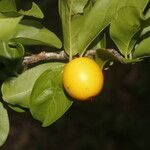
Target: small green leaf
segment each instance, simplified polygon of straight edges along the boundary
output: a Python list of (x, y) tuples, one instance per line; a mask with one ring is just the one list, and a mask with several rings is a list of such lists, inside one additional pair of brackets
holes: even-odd
[(16, 11), (16, 5), (15, 0), (0, 0), (0, 12), (7, 12)]
[(11, 73), (15, 72), (20, 69), (20, 68), (22, 64), (22, 58), (24, 54), (24, 47), (19, 43), (11, 43), (7, 41), (8, 42), (0, 42), (0, 62), (1, 62), (6, 66), (1, 70), (5, 70)]
[(145, 36), (148, 37), (146, 36), (150, 36), (150, 26), (146, 27), (142, 30), (142, 31), (140, 35), (141, 38), (145, 38)]
[(43, 73), (38, 79), (35, 84), (31, 95), (30, 108), (31, 113), (35, 119), (36, 119), (42, 122), (42, 126), (45, 127), (51, 124), (63, 115), (71, 105), (73, 103), (67, 97), (64, 92), (61, 80), (62, 67), (56, 70), (48, 70)]
[(101, 33), (93, 42), (90, 46), (91, 47), (92, 45), (92, 49), (102, 49), (106, 48), (106, 34), (105, 33)]
[(134, 39), (134, 35), (141, 29), (141, 25), (140, 27), (141, 22), (140, 9), (139, 9), (135, 7), (122, 7), (118, 12), (115, 18), (112, 22), (110, 28), (110, 33), (111, 37), (119, 49), (119, 50), (123, 55), (127, 57), (131, 52), (136, 43), (136, 39)]
[(150, 57), (150, 37), (148, 38), (147, 38), (140, 42), (135, 49), (133, 55), (134, 58), (149, 57)]
[(104, 49), (100, 48), (101, 49), (96, 49), (96, 58), (95, 56), (96, 61), (100, 66), (102, 68), (102, 70), (109, 61), (110, 63), (110, 65), (112, 65), (114, 61), (118, 61), (123, 63), (124, 62), (124, 58), (116, 51), (112, 49), (106, 49), (108, 50)]
[(0, 42), (0, 57), (3, 57), (5, 60), (5, 58), (11, 60), (12, 59), (16, 59), (21, 58), (24, 54), (24, 47), (22, 47), (22, 45), (18, 43), (9, 43), (8, 41), (6, 42)]
[(20, 43), (24, 45), (41, 45), (52, 46), (57, 48), (61, 48), (62, 44), (58, 37), (52, 32), (42, 26), (39, 22), (31, 20), (25, 20), (21, 22), (22, 23), (18, 25), (16, 29), (16, 33), (12, 39), (11, 40), (11, 41), (15, 41)]
[[(150, 35), (150, 14), (148, 18), (148, 15), (147, 17), (145, 16), (143, 21), (142, 24), (142, 30), (140, 34), (140, 38), (143, 39), (146, 37), (149, 37)], [(149, 10), (149, 12), (150, 12), (150, 11)]]
[(0, 147), (3, 145), (7, 138), (9, 131), (9, 121), (7, 111), (3, 106), (1, 102), (0, 103)]
[(71, 3), (74, 3), (72, 6), (71, 12), (72, 10), (71, 14), (72, 12), (72, 16), (74, 14), (83, 13), (84, 11), (84, 9), (86, 5), (89, 0), (77, 0)]
[(25, 112), (25, 110), (19, 107), (12, 105), (8, 105), (11, 109), (19, 113), (21, 113)]
[(42, 12), (36, 3), (32, 2), (32, 6), (31, 9), (26, 11), (21, 9), (22, 10), (20, 10), (17, 12), (23, 15), (32, 16), (37, 18), (41, 18), (41, 20), (44, 16)]
[(145, 8), (149, 1), (150, 0), (129, 0), (131, 1), (127, 0), (121, 0), (120, 3), (120, 8), (125, 7), (130, 7), (128, 6), (133, 7), (139, 8), (142, 12), (143, 12)]
[(22, 19), (21, 15), (20, 17), (16, 17), (6, 18), (0, 18), (0, 41), (5, 40), (7, 40), (11, 38), (15, 33), (17, 25), (20, 21)]
[(29, 101), (31, 92), (34, 84), (37, 79), (45, 70), (50, 69), (54, 69), (63, 65), (60, 63), (47, 63), (40, 65), (26, 71), (17, 77), (15, 78), (11, 78), (5, 81), (2, 86), (2, 90), (1, 88), (3, 100), (13, 105), (17, 105), (28, 108), (29, 106)]
[(145, 15), (145, 19), (149, 19), (150, 17), (150, 9), (148, 9), (147, 13)]

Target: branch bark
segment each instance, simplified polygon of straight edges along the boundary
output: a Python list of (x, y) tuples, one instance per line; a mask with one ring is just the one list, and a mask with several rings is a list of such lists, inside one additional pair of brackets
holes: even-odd
[(50, 61), (55, 60), (60, 60), (58, 61), (67, 60), (68, 59), (66, 53), (63, 51), (57, 52), (59, 53), (53, 52), (46, 52), (45, 51), (41, 52), (41, 53), (29, 56), (25, 56), (23, 61), (23, 65), (25, 66), (29, 66), (28, 65), (36, 63), (41, 61), (48, 60), (52, 60)]
[[(55, 61), (53, 60), (63, 61), (68, 60), (68, 57), (66, 53), (64, 52), (66, 51), (54, 52), (46, 52), (45, 51), (41, 52), (41, 53), (29, 56), (25, 56), (23, 61), (23, 65), (26, 66), (33, 64), (38, 62), (47, 60), (48, 61)], [(119, 60), (123, 59), (123, 58), (116, 50), (112, 49), (106, 49), (106, 50)], [(96, 50), (92, 49), (91, 50), (87, 50), (87, 51), (84, 56), (87, 57), (94, 57), (96, 53)]]

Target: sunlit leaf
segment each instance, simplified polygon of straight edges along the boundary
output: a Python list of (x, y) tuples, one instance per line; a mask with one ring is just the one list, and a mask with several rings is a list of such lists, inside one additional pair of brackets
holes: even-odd
[(54, 69), (62, 65), (63, 64), (57, 63), (47, 63), (35, 67), (26, 71), (17, 77), (15, 78), (11, 78), (5, 81), (2, 86), (2, 94), (3, 100), (13, 105), (19, 105), (23, 107), (29, 107), (29, 101), (31, 92), (34, 84), (37, 79), (45, 70), (50, 69)]
[(7, 41), (5, 42), (0, 42), (0, 62), (1, 62), (6, 66), (2, 68), (1, 71), (5, 71), (3, 73), (7, 75), (7, 72), (11, 72), (12, 73), (20, 69), (22, 64), (22, 58), (24, 54), (24, 47), (19, 43), (11, 43)]
[(22, 9), (17, 12), (23, 15), (32, 16), (38, 18), (43, 18), (44, 16), (42, 12), (36, 3), (32, 2), (32, 6), (31, 9), (27, 10), (28, 11), (22, 10)]
[(7, 12), (16, 11), (16, 5), (15, 0), (0, 0), (0, 12)]
[(150, 57), (150, 37), (148, 38), (147, 38), (140, 42), (135, 49), (133, 55), (134, 58), (146, 57)]
[(6, 42), (0, 42), (0, 57), (3, 57), (5, 59), (9, 59), (9, 60), (13, 59), (17, 59), (23, 56), (24, 54), (24, 49), (21, 44), (17, 43), (9, 43), (8, 41)]
[(25, 110), (21, 108), (14, 105), (8, 105), (11, 109), (19, 113), (21, 113), (25, 112)]
[(106, 34), (103, 33), (101, 34), (95, 39), (91, 45), (90, 44), (91, 49), (102, 49), (106, 48)]
[(9, 131), (9, 121), (7, 111), (3, 106), (1, 102), (0, 103), (0, 147), (3, 145), (7, 138)]
[(39, 22), (30, 20), (25, 20), (21, 22), (22, 23), (18, 25), (16, 29), (16, 33), (12, 39), (11, 40), (11, 41), (15, 41), (23, 44), (24, 45), (41, 45), (52, 46), (57, 48), (61, 48), (62, 44), (58, 37), (52, 32), (41, 25)]
[(59, 0), (59, 11), (62, 22), (63, 33), (64, 43), (64, 48), (68, 54), (72, 55), (72, 53), (77, 53), (77, 50), (75, 49), (73, 49), (73, 42), (75, 42), (74, 38), (76, 35), (77, 31), (79, 31), (79, 28), (74, 28), (74, 23), (72, 23), (73, 18), (74, 18), (73, 16), (77, 14), (83, 13), (83, 10), (87, 2), (87, 0), (76, 1), (70, 0)]
[(119, 0), (97, 0), (94, 4), (92, 8), (84, 15), (84, 19), (80, 19), (84, 21), (77, 25), (80, 26), (81, 26), (80, 29), (78, 36), (75, 43), (74, 44), (75, 49), (78, 49), (80, 53), (82, 53), (83, 54), (89, 45), (99, 34), (101, 32), (109, 25), (112, 19), (116, 12), (116, 10), (119, 6)]
[[(81, 2), (79, 7), (77, 2), (72, 0), (60, 0), (59, 3), (59, 10), (62, 22), (63, 31), (64, 43), (64, 47), (67, 52), (69, 55), (73, 55), (77, 53), (84, 53), (86, 49), (89, 45), (94, 39), (110, 22), (116, 11), (116, 9), (119, 4), (119, 0), (101, 0), (94, 1), (92, 6), (88, 7), (88, 5), (87, 1), (83, 0)], [(87, 6), (89, 10), (87, 12), (86, 9)], [(76, 8), (76, 11), (74, 11), (74, 8)], [(83, 7), (84, 9), (85, 7), (85, 13), (84, 11)]]
[(141, 29), (141, 25), (140, 27), (141, 22), (140, 9), (138, 9), (134, 7), (122, 7), (118, 12), (115, 18), (112, 22), (110, 28), (110, 33), (111, 37), (119, 49), (119, 50), (122, 54), (126, 56), (130, 54), (136, 42), (135, 38), (134, 40), (134, 35)]
[(142, 12), (143, 12), (145, 8), (149, 1), (150, 0), (129, 0), (131, 1), (127, 0), (122, 0), (118, 3), (120, 3), (120, 8), (125, 7), (135, 7), (140, 9), (141, 11)]
[(37, 80), (34, 86), (31, 96), (30, 106), (30, 110), (34, 118), (42, 122), (42, 126), (47, 126), (51, 124), (62, 116), (67, 110), (71, 105), (72, 103), (65, 94), (63, 88), (61, 80), (62, 68), (62, 67), (56, 70), (48, 70), (43, 73)]
[(97, 49), (96, 50), (96, 56), (95, 58), (97, 62), (103, 70), (106, 66), (104, 65), (108, 64), (107, 68), (108, 67), (110, 66), (108, 65), (112, 65), (114, 61), (118, 61), (123, 63), (124, 62), (124, 58), (116, 51), (112, 49), (108, 49), (101, 48)]
[(0, 40), (8, 40), (9, 39), (15, 34), (16, 28), (18, 24), (22, 18), (23, 17), (13, 17), (9, 18), (0, 18)]

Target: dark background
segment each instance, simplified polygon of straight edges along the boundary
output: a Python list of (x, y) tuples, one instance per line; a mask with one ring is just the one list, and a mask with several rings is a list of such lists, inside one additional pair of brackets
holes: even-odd
[[(42, 128), (39, 122), (32, 118), (29, 112), (23, 113), (17, 113), (9, 109), (10, 125), (10, 132), (7, 140), (1, 150), (150, 150), (150, 87), (150, 59), (148, 59), (137, 64), (123, 65), (125, 64), (115, 63), (108, 71), (104, 71), (105, 79), (105, 83), (103, 91), (97, 98), (87, 102), (75, 102), (69, 110), (65, 114), (65, 115), (50, 126), (46, 128)], [(56, 33), (61, 38), (61, 32), (60, 21), (58, 15), (57, 6), (58, 0), (37, 0), (37, 2), (45, 14), (45, 18), (42, 22), (45, 26)]]

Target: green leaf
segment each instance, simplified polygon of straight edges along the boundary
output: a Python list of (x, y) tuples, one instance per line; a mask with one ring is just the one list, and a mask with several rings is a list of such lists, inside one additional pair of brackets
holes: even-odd
[(18, 43), (9, 43), (8, 41), (6, 42), (0, 42), (0, 57), (2, 57), (2, 58), (11, 60), (12, 59), (16, 59), (21, 58), (24, 54), (24, 47), (22, 47), (22, 45)]
[(21, 9), (22, 10), (20, 10), (17, 12), (23, 15), (32, 16), (37, 18), (41, 18), (41, 20), (44, 16), (41, 10), (36, 3), (32, 2), (32, 6), (31, 9), (26, 11)]
[(64, 47), (65, 51), (71, 56), (80, 53), (80, 55), (83, 55), (85, 51), (90, 44), (99, 34), (106, 26), (108, 26), (118, 10), (122, 7), (127, 6), (133, 6), (137, 7), (141, 10), (144, 10), (145, 7), (148, 2), (148, 0), (142, 0), (144, 1), (138, 0), (131, 0), (130, 2), (127, 0), (121, 0), (123, 1), (115, 0), (94, 0), (90, 1), (84, 0), (79, 1), (69, 0), (59, 0), (59, 11), (62, 22), (63, 33), (64, 43)]
[(140, 34), (140, 38), (141, 38), (145, 39), (143, 38), (148, 37), (150, 36), (150, 26), (149, 26), (147, 27), (146, 27), (142, 30)]
[(9, 121), (7, 111), (3, 106), (1, 102), (0, 103), (0, 147), (3, 145), (7, 138), (9, 131)]
[(134, 59), (135, 58), (150, 57), (150, 37), (148, 38), (147, 38), (140, 42), (135, 49), (133, 55)]
[(102, 69), (103, 69), (107, 66), (104, 66), (109, 62), (111, 63), (108, 65), (112, 65), (114, 61), (118, 61), (122, 63), (124, 62), (124, 58), (116, 51), (112, 49), (108, 49), (100, 48), (98, 49), (96, 49), (96, 54), (95, 58), (97, 63), (99, 64)]
[(150, 17), (150, 9), (148, 9), (147, 13), (145, 15), (145, 19), (149, 19)]
[[(73, 15), (73, 14), (82, 13), (84, 12), (84, 8), (88, 1), (88, 0), (77, 0), (73, 2), (73, 1), (70, 1), (70, 3), (73, 3), (69, 5), (73, 5), (71, 6), (72, 8), (71, 8), (71, 14)], [(68, 2), (69, 2), (69, 1)]]
[(102, 49), (106, 48), (106, 34), (105, 33), (101, 33), (93, 42), (90, 46), (92, 46), (92, 49)]
[(80, 30), (77, 38), (74, 44), (75, 49), (79, 49), (78, 50), (81, 54), (82, 55), (85, 51), (89, 45), (99, 34), (101, 32), (109, 25), (112, 19), (116, 12), (117, 7), (118, 9), (119, 4), (119, 0), (96, 0), (96, 1), (91, 9), (84, 15), (84, 19), (82, 17), (81, 20), (84, 20), (78, 24), (79, 27), (80, 25)]
[(17, 105), (28, 108), (29, 106), (29, 101), (31, 92), (34, 84), (37, 79), (45, 70), (50, 69), (54, 69), (63, 65), (60, 63), (47, 63), (40, 65), (26, 71), (22, 73), (22, 74), (15, 78), (11, 78), (7, 80), (3, 83), (1, 91), (2, 91), (2, 94), (3, 100), (13, 105)]
[(21, 113), (25, 112), (25, 110), (19, 107), (12, 105), (8, 105), (11, 109), (19, 113)]
[(8, 73), (12, 73), (10, 74), (14, 73), (20, 69), (22, 65), (22, 58), (24, 54), (24, 47), (19, 43), (11, 43), (7, 41), (8, 42), (0, 42), (0, 62), (1, 62), (6, 66), (0, 71), (5, 70), (3, 73), (5, 74), (6, 72), (6, 76)]
[(24, 45), (41, 45), (52, 46), (57, 48), (61, 48), (62, 44), (61, 42), (55, 34), (42, 26), (39, 22), (30, 20), (25, 20), (21, 22), (22, 23), (18, 25), (16, 29), (16, 33), (12, 39), (11, 40), (11, 41), (15, 41), (20, 43)]
[(63, 115), (71, 105), (72, 103), (72, 101), (68, 100), (68, 99), (64, 92), (61, 80), (62, 67), (61, 67), (56, 70), (48, 70), (43, 73), (38, 79), (35, 84), (31, 95), (30, 108), (31, 113), (35, 119), (36, 119), (42, 122), (42, 126), (45, 127), (51, 124)]
[(119, 49), (119, 50), (123, 55), (127, 57), (131, 52), (134, 46), (135, 46), (136, 40), (134, 37), (137, 32), (141, 29), (141, 22), (140, 9), (139, 9), (135, 7), (122, 7), (118, 12), (115, 18), (112, 22), (110, 28), (110, 34), (112, 39), (115, 43)]
[[(84, 53), (86, 49), (89, 45), (95, 38), (110, 22), (116, 11), (116, 9), (119, 4), (118, 5), (119, 0), (100, 0), (94, 1), (90, 7), (89, 8), (88, 5), (87, 1), (83, 0), (81, 2), (80, 8), (77, 2), (72, 0), (60, 0), (59, 3), (59, 10), (62, 22), (63, 31), (64, 43), (64, 47), (67, 52), (69, 55), (73, 55), (77, 53)], [(86, 8), (88, 7), (88, 12)]]
[(120, 3), (120, 8), (125, 7), (130, 7), (128, 6), (133, 7), (139, 8), (142, 12), (143, 12), (145, 8), (149, 1), (150, 0), (129, 0), (131, 1), (127, 0), (121, 0)]
[(80, 0), (75, 1), (71, 0), (59, 0), (59, 13), (61, 18), (63, 31), (64, 44), (64, 48), (69, 55), (72, 56), (72, 55), (77, 53), (78, 51), (75, 49), (73, 49), (73, 42), (75, 42), (74, 37), (75, 39), (76, 33), (79, 29), (80, 28), (76, 28), (72, 26), (75, 24), (71, 22), (74, 22), (72, 21), (74, 17), (72, 17), (76, 15), (74, 14), (78, 14), (83, 13), (83, 10), (87, 2), (87, 0), (82, 0), (78, 1)]
[[(142, 23), (142, 30), (140, 34), (140, 38), (144, 39), (145, 37), (149, 37), (150, 36), (150, 13), (149, 13), (149, 16), (144, 16), (144, 19)], [(150, 12), (150, 11), (149, 11)]]
[(0, 0), (0, 12), (7, 12), (16, 11), (16, 5), (15, 0)]
[(17, 25), (20, 21), (22, 19), (21, 15), (20, 17), (13, 17), (9, 18), (11, 17), (7, 18), (0, 18), (0, 41), (5, 40), (7, 40), (11, 38), (15, 33)]

